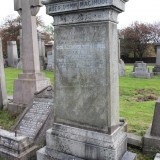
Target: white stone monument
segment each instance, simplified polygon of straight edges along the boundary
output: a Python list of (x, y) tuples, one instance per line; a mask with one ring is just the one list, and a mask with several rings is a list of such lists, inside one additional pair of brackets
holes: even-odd
[(18, 63), (18, 59), (17, 46), (16, 41), (8, 41), (7, 43), (7, 47), (8, 61), (8, 66), (10, 67), (14, 67), (15, 69)]
[(117, 18), (118, 14), (124, 11), (124, 5), (127, 0), (116, 0), (112, 1), (104, 0), (72, 0), (68, 1), (64, 0), (49, 0), (45, 2), (47, 9), (47, 14), (53, 16), (55, 29), (54, 36), (55, 34), (54, 44), (55, 66), (54, 109), (54, 121), (53, 128), (47, 131), (46, 138), (47, 146), (37, 152), (37, 160), (52, 159), (65, 160), (69, 159), (80, 160), (127, 160), (135, 160), (135, 155), (127, 151), (127, 136), (120, 125), (119, 112), (119, 86), (118, 63), (118, 45)]
[(152, 73), (150, 73), (149, 68), (148, 69), (147, 64), (142, 61), (136, 61), (133, 68), (132, 76), (136, 78), (146, 78), (147, 79), (152, 77)]
[(4, 65), (3, 58), (2, 45), (1, 38), (0, 41), (0, 109), (4, 109), (2, 108), (6, 109), (7, 107), (7, 100), (8, 102), (7, 97), (6, 84), (5, 80)]
[(16, 11), (18, 11), (21, 16), (22, 22), (22, 42), (23, 62), (23, 73), (19, 74), (19, 78), (15, 80), (14, 85), (14, 89), (13, 100), (15, 104), (20, 104), (25, 105), (31, 102), (32, 99), (35, 92), (39, 91), (50, 84), (50, 83), (49, 79), (45, 78), (43, 74), (40, 71), (39, 51), (38, 46), (37, 30), (36, 21), (36, 16), (38, 12), (40, 7), (42, 6), (40, 0), (14, 0), (14, 6)]

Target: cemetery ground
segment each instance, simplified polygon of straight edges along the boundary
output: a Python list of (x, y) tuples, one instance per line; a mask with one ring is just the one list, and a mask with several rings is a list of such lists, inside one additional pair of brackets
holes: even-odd
[[(138, 135), (143, 136), (151, 123), (153, 115), (155, 104), (156, 101), (159, 96), (160, 98), (160, 76), (155, 76), (150, 79), (148, 79), (132, 78), (130, 75), (131, 71), (132, 73), (133, 65), (126, 65), (126, 76), (124, 77), (120, 77), (120, 116), (126, 118), (128, 125), (128, 132), (130, 132)], [(15, 78), (17, 78), (19, 73), (21, 73), (21, 70), (11, 68), (7, 68), (5, 69), (6, 79), (7, 91), (8, 95), (12, 95), (13, 93), (13, 83)], [(18, 115), (11, 115), (6, 111), (0, 111), (0, 126), (1, 126), (6, 129), (10, 129), (15, 123)], [(138, 150), (129, 148), (134, 152), (137, 152), (138, 156), (138, 160), (149, 160), (153, 159), (153, 158), (141, 154)], [(46, 77), (50, 78), (53, 85), (53, 72), (46, 71), (44, 72), (46, 76)], [(152, 70), (153, 66), (150, 66), (150, 71)]]

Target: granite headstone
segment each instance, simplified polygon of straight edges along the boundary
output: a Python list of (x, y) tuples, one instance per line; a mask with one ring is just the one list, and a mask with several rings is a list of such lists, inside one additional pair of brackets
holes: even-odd
[(7, 44), (7, 49), (8, 61), (8, 65), (9, 67), (13, 67), (16, 68), (18, 63), (18, 59), (17, 46), (16, 41), (8, 41)]
[[(49, 0), (45, 2), (48, 14), (54, 17), (54, 33), (55, 37), (54, 41), (55, 65), (55, 100), (54, 123), (52, 129), (47, 131), (46, 139), (47, 147), (37, 152), (37, 160), (52, 159), (57, 159), (61, 160), (66, 159), (73, 159), (77, 160), (81, 159), (98, 160), (110, 159), (115, 160), (121, 160), (127, 151), (127, 136), (119, 124), (119, 93), (118, 84), (119, 80), (118, 71), (118, 46), (117, 17), (124, 9), (124, 5), (126, 1), (117, 0), (113, 1), (103, 0), (72, 0), (68, 1), (64, 0), (59, 1), (55, 0)], [(134, 155), (130, 160), (136, 159)]]

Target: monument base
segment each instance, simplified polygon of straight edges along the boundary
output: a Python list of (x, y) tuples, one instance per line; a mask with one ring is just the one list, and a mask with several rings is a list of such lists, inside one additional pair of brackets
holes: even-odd
[(143, 152), (146, 154), (155, 155), (157, 155), (155, 154), (160, 152), (160, 137), (152, 136), (151, 133), (151, 126), (147, 131), (143, 138)]
[(21, 104), (25, 105), (30, 103), (33, 99), (35, 91), (36, 92), (37, 92), (50, 85), (50, 81), (47, 77), (46, 79), (42, 73), (36, 73), (34, 74), (20, 74), (18, 80), (17, 78), (14, 82), (14, 86), (13, 103), (14, 103), (18, 105)]
[(154, 66), (153, 71), (154, 75), (160, 75), (160, 66), (156, 66), (158, 65)]
[[(125, 155), (125, 153), (130, 154), (127, 152), (127, 137), (126, 133), (122, 131), (121, 126), (110, 135), (103, 133), (96, 132), (77, 128), (59, 124), (54, 124), (52, 129), (49, 129), (46, 134), (46, 140), (47, 146), (37, 152), (37, 160), (48, 160), (50, 159), (55, 160), (53, 159), (60, 160), (67, 160), (71, 159), (78, 160), (87, 160), (85, 159), (94, 160), (125, 160), (127, 159), (123, 159), (124, 155), (128, 158), (129, 157)], [(135, 153), (134, 155), (132, 154), (131, 158), (127, 160), (134, 160), (136, 157)]]
[(148, 79), (152, 77), (154, 75), (152, 73), (138, 74), (136, 72), (132, 72), (132, 76), (136, 78), (144, 78)]

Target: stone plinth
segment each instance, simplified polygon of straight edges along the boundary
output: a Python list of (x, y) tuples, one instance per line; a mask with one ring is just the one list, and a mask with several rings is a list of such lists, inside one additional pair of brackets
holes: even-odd
[(156, 64), (153, 69), (153, 73), (156, 75), (160, 75), (160, 43), (157, 43), (156, 46), (156, 53), (157, 51), (156, 60)]
[(8, 41), (7, 43), (7, 47), (8, 61), (8, 65), (9, 67), (13, 67), (16, 68), (18, 63), (18, 59), (17, 46), (16, 41)]
[(4, 66), (4, 62), (2, 48), (2, 42), (0, 38), (0, 109), (7, 108), (7, 101), (8, 103), (7, 96), (6, 86), (5, 77)]
[(127, 145), (126, 133), (125, 133), (119, 128), (113, 133), (110, 135), (82, 129), (72, 127), (63, 125), (55, 124), (54, 124), (53, 128), (47, 131), (46, 136), (46, 140), (47, 146), (37, 152), (37, 159), (39, 160), (58, 159), (62, 160), (66, 159), (83, 160), (87, 159), (104, 160), (116, 159), (117, 160), (135, 160), (136, 156), (136, 155), (126, 151), (125, 149)]
[(18, 80), (17, 78), (14, 82), (14, 87), (13, 102), (17, 104), (22, 104), (26, 105), (30, 103), (33, 99), (35, 91), (36, 92), (38, 92), (47, 86), (51, 85), (50, 84), (50, 80), (44, 77), (45, 76), (41, 73), (37, 74), (20, 74)]
[[(124, 4), (126, 1), (117, 0), (113, 1), (103, 0), (98, 1), (92, 0), (81, 1), (79, 0), (74, 0), (68, 1), (64, 0), (58, 1), (54, 0), (46, 1), (47, 13), (54, 17), (54, 36), (55, 34), (54, 45), (55, 71), (55, 100), (54, 123), (53, 128), (48, 131), (46, 139), (47, 143), (45, 152), (38, 151), (38, 160), (45, 159), (57, 159), (61, 160), (66, 159), (76, 159), (103, 160), (108, 159), (117, 160), (121, 160), (127, 151), (127, 138), (126, 133), (123, 132), (119, 122), (119, 93), (118, 58), (118, 45), (117, 18), (118, 14), (124, 10)], [(48, 153), (46, 157), (46, 152)]]
[(151, 126), (147, 131), (143, 139), (143, 152), (147, 154), (151, 154), (155, 155), (156, 153), (160, 152), (160, 130), (159, 126), (160, 118), (160, 97), (157, 102), (156, 102), (154, 114), (152, 124)]

